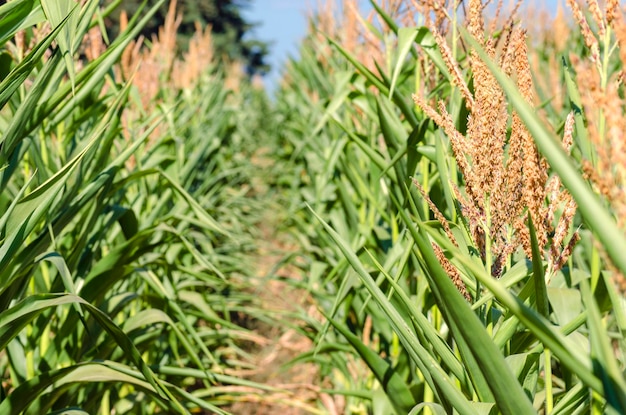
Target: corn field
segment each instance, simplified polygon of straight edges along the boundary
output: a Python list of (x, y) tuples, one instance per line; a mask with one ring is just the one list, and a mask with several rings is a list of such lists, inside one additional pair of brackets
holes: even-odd
[(104, 20), (122, 1), (103, 7), (98, 0), (11, 0), (0, 7), (0, 414), (286, 414), (624, 414), (626, 409), (626, 10), (617, 0), (569, 0), (552, 15), (522, 1), (509, 5), (472, 0), (373, 0), (366, 10), (356, 0), (324, 1), (309, 17), (308, 33), (295, 57), (286, 64), (275, 97), (269, 98), (258, 78), (248, 78), (240, 62), (217, 64), (210, 29), (199, 27), (186, 52), (177, 51), (178, 13), (172, 0), (166, 22), (153, 40), (137, 36), (164, 0), (149, 1), (133, 16), (124, 15), (120, 35), (110, 39)]

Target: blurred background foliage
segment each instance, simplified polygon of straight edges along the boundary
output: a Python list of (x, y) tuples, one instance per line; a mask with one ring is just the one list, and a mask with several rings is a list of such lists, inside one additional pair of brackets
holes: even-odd
[[(271, 68), (267, 62), (270, 44), (252, 37), (251, 30), (259, 23), (247, 21), (242, 15), (242, 11), (249, 7), (252, 0), (179, 0), (177, 4), (177, 12), (181, 18), (177, 33), (177, 50), (181, 53), (187, 50), (189, 41), (197, 29), (198, 23), (203, 29), (209, 26), (213, 35), (213, 52), (217, 63), (226, 58), (229, 62), (239, 62), (244, 65), (249, 75), (258, 74), (263, 75), (269, 72)], [(118, 4), (119, 6), (106, 18), (106, 25), (113, 39), (119, 32), (121, 10), (125, 10), (129, 16), (135, 14), (142, 4), (143, 0), (105, 0), (104, 5)], [(158, 34), (158, 30), (165, 22), (168, 10), (168, 3), (163, 3), (156, 11), (153, 16), (140, 31), (141, 35), (150, 40)], [(156, 1), (148, 1), (148, 6)]]

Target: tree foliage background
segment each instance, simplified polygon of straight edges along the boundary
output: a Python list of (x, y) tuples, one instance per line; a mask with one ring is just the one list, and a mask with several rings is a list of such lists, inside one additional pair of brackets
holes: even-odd
[[(270, 67), (266, 61), (269, 49), (269, 44), (251, 36), (251, 31), (257, 23), (247, 21), (242, 15), (241, 11), (249, 7), (253, 0), (178, 0), (177, 9), (182, 17), (178, 38), (180, 50), (186, 50), (189, 39), (195, 31), (195, 22), (199, 22), (204, 27), (211, 25), (216, 57), (221, 60), (240, 61), (244, 63), (249, 74), (259, 74), (263, 75), (269, 71)], [(125, 9), (130, 18), (141, 6), (144, 0), (122, 0), (120, 5), (107, 19), (107, 23), (112, 35), (116, 36), (119, 31), (119, 22), (121, 11)], [(158, 32), (158, 28), (164, 23), (169, 3), (167, 1), (142, 30), (141, 34), (150, 39)], [(116, 0), (105, 0), (105, 3), (110, 4)], [(147, 0), (148, 6), (155, 0)]]

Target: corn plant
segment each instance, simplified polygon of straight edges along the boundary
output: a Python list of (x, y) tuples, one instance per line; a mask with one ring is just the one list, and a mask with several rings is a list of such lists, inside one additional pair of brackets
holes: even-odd
[[(605, 11), (591, 1), (588, 16), (570, 2), (583, 35), (570, 37), (580, 55), (565, 55), (560, 78), (566, 97), (553, 98), (546, 89), (536, 92), (532, 80), (549, 74), (540, 63), (532, 73), (525, 33), (514, 14), (485, 23), (483, 3), (474, 0), (465, 5), (467, 16), (439, 2), (381, 5), (372, 1), (373, 15), (360, 17), (356, 2), (343, 2), (343, 17), (322, 12), (312, 20), (310, 40), (302, 46), (300, 60), (292, 61), (278, 102), (291, 108), (284, 130), (291, 158), (303, 169), (296, 186), (302, 196), (294, 220), (311, 254), (311, 286), (329, 322), (316, 328), (317, 350), (302, 357), (321, 362), (347, 412), (402, 413), (522, 413), (623, 412), (625, 407), (624, 352), (623, 239), (619, 209), (620, 180), (615, 175), (603, 182), (601, 174), (620, 170), (605, 157), (621, 144), (619, 124), (624, 103), (617, 98), (623, 18), (616, 2), (607, 2)], [(614, 107), (593, 108), (590, 102), (610, 102)], [(582, 102), (587, 85), (594, 85), (586, 102)], [(548, 56), (539, 44), (536, 56)], [(550, 102), (537, 102), (537, 95)]]
[(245, 198), (254, 176), (245, 154), (254, 151), (248, 131), (256, 129), (255, 121), (236, 112), (238, 104), (259, 94), (243, 85), (236, 97), (223, 86), (224, 73), (211, 65), (192, 73), (183, 85), (160, 84), (150, 108), (141, 108), (141, 92), (133, 74), (121, 71), (120, 59), (134, 44), (137, 33), (163, 1), (137, 12), (117, 38), (108, 40), (101, 22), (113, 6), (103, 10), (97, 2), (15, 0), (0, 6), (0, 48), (2, 79), (0, 86), (1, 181), (0, 254), (0, 365), (3, 377), (0, 413), (187, 413), (200, 410), (225, 414), (221, 407), (239, 399), (242, 388), (261, 395), (271, 388), (238, 378), (230, 373), (244, 365), (247, 354), (240, 344), (265, 340), (239, 325), (234, 317), (251, 313), (270, 322), (275, 318), (259, 309), (253, 295), (245, 292), (244, 276), (253, 274), (241, 256), (255, 248), (248, 230), (257, 220), (260, 203)]

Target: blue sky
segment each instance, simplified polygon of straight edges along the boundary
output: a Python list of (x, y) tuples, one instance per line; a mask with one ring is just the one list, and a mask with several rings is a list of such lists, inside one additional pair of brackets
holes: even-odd
[[(264, 41), (273, 42), (270, 48), (269, 62), (272, 66), (272, 71), (265, 80), (270, 91), (274, 88), (278, 80), (282, 64), (286, 61), (288, 56), (296, 56), (298, 49), (298, 43), (306, 33), (306, 13), (310, 5), (316, 5), (318, 0), (253, 0), (250, 9), (244, 11), (244, 17), (251, 22), (259, 23), (258, 27), (254, 29), (253, 36)], [(545, 1), (535, 0), (526, 0), (524, 5), (546, 5), (552, 10), (556, 10), (556, 5), (559, 0), (549, 0)], [(362, 0), (362, 4), (368, 4), (369, 0)]]
[[(307, 24), (306, 15), (307, 11), (312, 10), (310, 6), (318, 4), (318, 0), (253, 0), (250, 9), (244, 11), (243, 16), (252, 23), (259, 23), (258, 27), (254, 29), (253, 35), (263, 41), (273, 42), (269, 49), (271, 53), (268, 61), (272, 67), (272, 71), (266, 79), (266, 83), (271, 91), (273, 89), (279, 77), (282, 66), (289, 56), (296, 56), (298, 51), (298, 43), (306, 33)], [(362, 4), (368, 4), (369, 0), (362, 0)]]
[(263, 41), (271, 42), (269, 62), (272, 68), (268, 81), (275, 81), (279, 73), (279, 68), (289, 55), (295, 55), (297, 51), (297, 45), (306, 32), (306, 16), (305, 18), (307, 0), (254, 0), (248, 10), (244, 11), (244, 16), (248, 21), (260, 24), (253, 31), (254, 36)]

